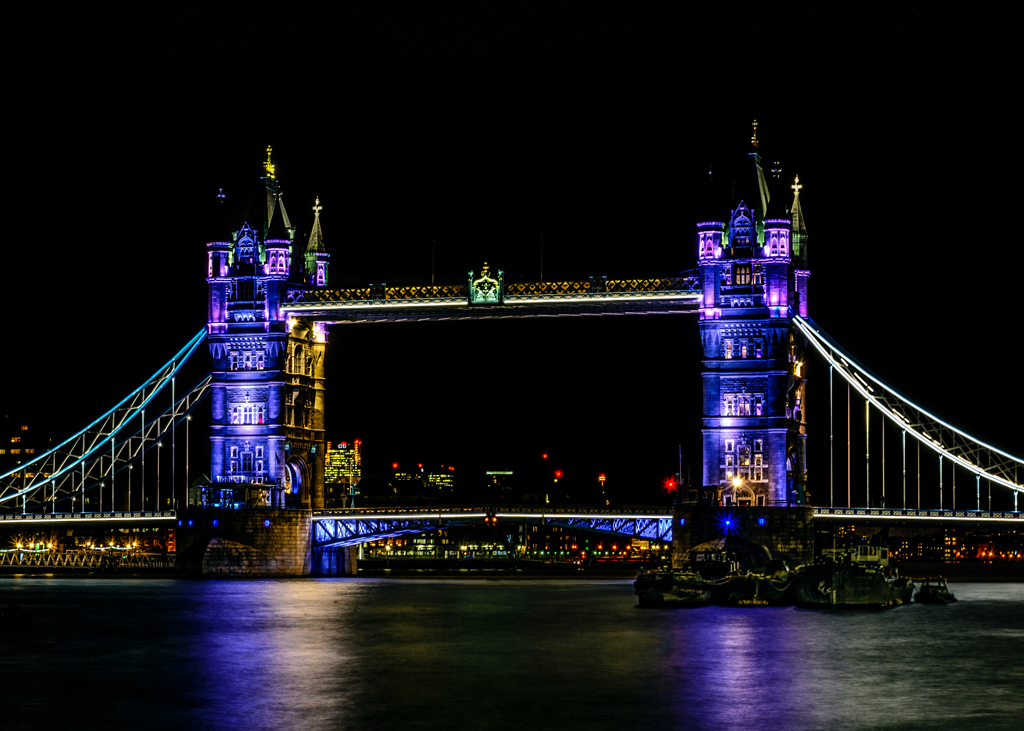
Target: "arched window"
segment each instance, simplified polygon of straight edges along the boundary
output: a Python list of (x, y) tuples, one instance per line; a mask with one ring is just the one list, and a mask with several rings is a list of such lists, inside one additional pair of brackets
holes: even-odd
[(264, 420), (264, 410), (262, 405), (258, 407), (258, 424), (263, 424)]
[(237, 405), (232, 410), (231, 424), (239, 424), (239, 411)]

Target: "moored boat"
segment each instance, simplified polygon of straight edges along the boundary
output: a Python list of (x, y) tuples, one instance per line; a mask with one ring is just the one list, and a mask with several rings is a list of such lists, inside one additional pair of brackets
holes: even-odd
[(797, 605), (806, 608), (881, 608), (897, 606), (909, 602), (913, 596), (915, 585), (911, 579), (899, 576), (897, 570), (888, 564), (888, 549), (884, 547), (868, 546), (858, 546), (848, 550), (826, 551), (815, 564), (797, 569), (795, 579)]
[(949, 589), (944, 577), (930, 577), (920, 580), (917, 592), (914, 597), (914, 602), (923, 603), (948, 604), (958, 601), (955, 596)]

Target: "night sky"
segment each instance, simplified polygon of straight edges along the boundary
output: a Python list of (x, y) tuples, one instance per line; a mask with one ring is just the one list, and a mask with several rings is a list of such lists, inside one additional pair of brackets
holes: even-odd
[[(209, 208), (219, 188), (239, 202), (258, 186), (265, 146), (272, 143), (288, 213), (307, 233), (318, 195), (333, 287), (430, 282), (432, 236), (436, 236), (435, 280), (457, 283), (487, 260), (511, 281), (529, 281), (544, 280), (670, 275), (696, 266), (695, 223), (715, 213), (723, 221), (733, 200), (708, 201), (709, 165), (717, 189), (749, 190), (749, 123), (756, 117), (765, 160), (781, 160), (785, 179), (799, 172), (810, 241), (811, 317), (882, 379), (953, 424), (1018, 456), (1024, 451), (1015, 378), (1020, 372), (1021, 207), (1019, 73), (1012, 17), (944, 14), (925, 5), (888, 15), (803, 14), (752, 6), (696, 15), (668, 5), (364, 5), (298, 12), (246, 4), (122, 12), (87, 9), (14, 15), (8, 65), (4, 165), (6, 220), (2, 262), (5, 332), (0, 407), (60, 439), (107, 410), (182, 346), (205, 322), (205, 251)], [(700, 477), (700, 353), (695, 314), (505, 322), (359, 325), (333, 329), (328, 357), (328, 440), (363, 439), (368, 473), (392, 463), (455, 464), (461, 475), (480, 468), (537, 471), (544, 451), (575, 499), (585, 499), (603, 471), (620, 503), (659, 500), (659, 482), (677, 468), (677, 445), (683, 444), (683, 468)], [(815, 503), (828, 502), (827, 367), (812, 361), (809, 388), (810, 487)], [(898, 432), (888, 442), (890, 465), (898, 460)]]

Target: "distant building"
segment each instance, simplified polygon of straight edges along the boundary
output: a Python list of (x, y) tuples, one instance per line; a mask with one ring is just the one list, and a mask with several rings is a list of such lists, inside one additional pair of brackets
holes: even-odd
[(16, 468), (21, 464), (31, 461), (37, 456), (46, 452), (47, 442), (36, 429), (31, 429), (26, 420), (22, 420), (14, 416), (5, 415), (0, 424), (0, 473), (5, 473)]
[(426, 484), (431, 493), (435, 493), (439, 496), (449, 496), (453, 493), (454, 487), (454, 468), (442, 466), (440, 470), (436, 472), (430, 472), (426, 478)]
[(328, 507), (337, 507), (346, 503), (346, 499), (353, 493), (353, 489), (362, 479), (361, 458), (361, 440), (357, 439), (352, 442), (340, 442), (335, 445), (328, 441), (325, 462), (325, 502)]

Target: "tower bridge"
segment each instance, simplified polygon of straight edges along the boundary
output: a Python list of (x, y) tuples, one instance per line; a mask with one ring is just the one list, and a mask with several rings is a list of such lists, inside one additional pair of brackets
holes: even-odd
[[(224, 561), (253, 559), (245, 535), (282, 523), (298, 539), (287, 572), (306, 572), (316, 551), (344, 550), (369, 538), (434, 529), (447, 522), (477, 520), (487, 513), (460, 510), (331, 512), (324, 510), (325, 429), (327, 406), (325, 365), (331, 333), (354, 323), (680, 314), (693, 316), (703, 346), (703, 453), (700, 498), (716, 509), (751, 511), (802, 509), (808, 520), (937, 520), (1016, 521), (1023, 460), (983, 443), (926, 411), (871, 374), (809, 318), (809, 241), (796, 178), (786, 207), (773, 207), (757, 151), (750, 154), (757, 174), (752, 206), (737, 200), (727, 219), (696, 224), (696, 270), (640, 280), (595, 276), (567, 282), (507, 283), (503, 271), (485, 264), (460, 282), (440, 285), (334, 288), (318, 198), (308, 239), (301, 242), (283, 203), (269, 154), (263, 179), (266, 197), (258, 218), (207, 242), (208, 323), (155, 374), (108, 413), (59, 446), (0, 477), (0, 522), (114, 521), (114, 486), (131, 482), (131, 469), (145, 470), (145, 455), (155, 449), (176, 449), (176, 436), (200, 400), (210, 396), (210, 489), (232, 490), (233, 501), (267, 517), (206, 519), (191, 544), (220, 540)], [(889, 504), (876, 505), (869, 485), (862, 507), (847, 488), (846, 505), (839, 507), (830, 475), (828, 507), (810, 508), (807, 484), (807, 361), (812, 354), (828, 363), (830, 390), (836, 375), (865, 400), (867, 414), (878, 413), (902, 432), (904, 479), (898, 512)], [(939, 456), (941, 481), (943, 460), (975, 477), (976, 508), (911, 505), (906, 486), (906, 434)], [(571, 509), (561, 514), (517, 508), (499, 515), (662, 538), (683, 524), (664, 511), (641, 515)], [(209, 375), (179, 393), (177, 380), (182, 366), (204, 342), (210, 357)], [(1014, 493), (1013, 512), (981, 510), (981, 479)], [(146, 513), (143, 495), (139, 519), (167, 519), (161, 511)], [(263, 553), (280, 549), (277, 538), (261, 543)]]

